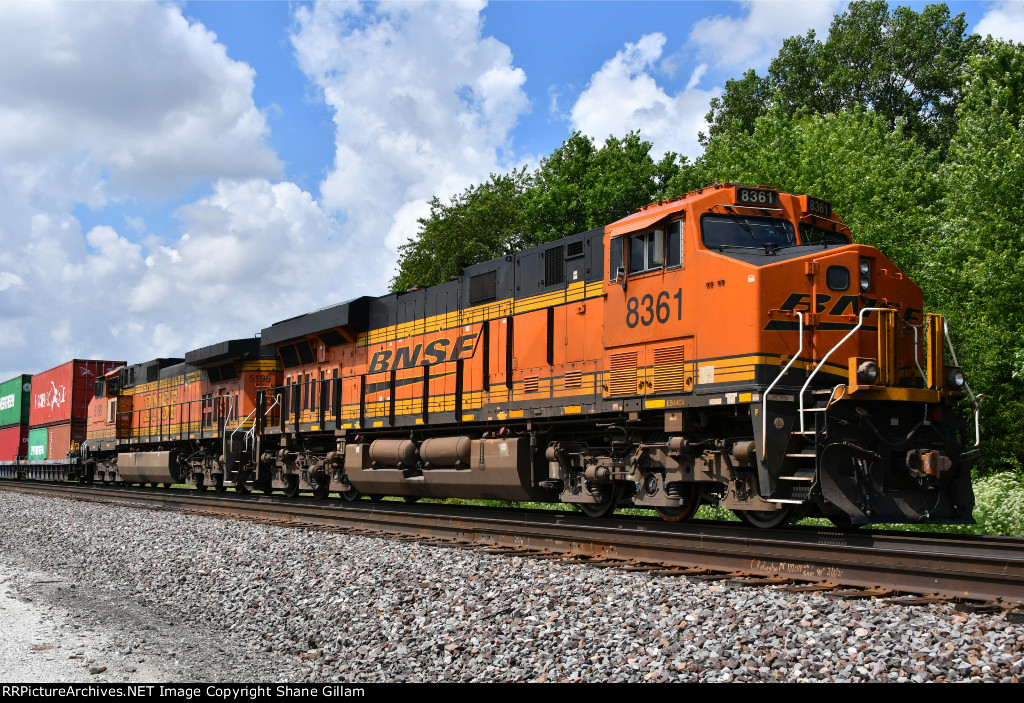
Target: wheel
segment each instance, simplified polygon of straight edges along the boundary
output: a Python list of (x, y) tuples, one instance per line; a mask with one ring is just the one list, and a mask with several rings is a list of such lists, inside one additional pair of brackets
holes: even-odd
[(299, 483), (298, 476), (292, 475), (287, 475), (284, 477), (285, 487), (283, 490), (284, 495), (289, 498), (294, 498), (298, 496), (299, 492)]
[(347, 502), (352, 502), (360, 500), (363, 496), (356, 488), (352, 488), (349, 490), (340, 492), (339, 494), (342, 499)]
[(214, 488), (217, 493), (226, 493), (227, 488), (224, 484), (224, 480), (223, 475), (219, 474), (215, 476), (215, 484)]
[(740, 519), (741, 521), (750, 526), (763, 529), (770, 529), (780, 527), (786, 525), (794, 519), (794, 510), (790, 506), (777, 511), (768, 511), (736, 510), (734, 512)]
[(404, 496), (403, 499), (404, 502), (411, 504), (415, 503), (419, 501), (421, 497), (419, 496)]
[(318, 478), (314, 478), (314, 482), (315, 486), (313, 495), (316, 500), (324, 500), (328, 497), (330, 489), (330, 478), (323, 476)]
[(610, 488), (598, 498), (599, 502), (595, 503), (576, 503), (575, 506), (583, 513), (587, 516), (593, 518), (600, 518), (605, 517), (613, 513), (618, 504), (621, 493), (621, 489), (616, 483)]
[(684, 490), (683, 501), (681, 505), (674, 507), (656, 507), (655, 510), (664, 520), (670, 523), (676, 523), (688, 521), (693, 518), (700, 506), (700, 495), (698, 485), (694, 483), (689, 485)]
[(163, 488), (168, 489), (174, 484), (170, 483), (166, 483), (166, 482), (162, 484)]
[(236, 482), (235, 488), (235, 492), (240, 495), (247, 495), (252, 492), (247, 483), (244, 480)]
[(203, 492), (205, 491), (207, 487), (205, 484), (205, 477), (202, 473), (194, 477), (195, 489), (196, 491)]
[(385, 496), (381, 494), (371, 494), (367, 496), (369, 498), (371, 502), (381, 502)]

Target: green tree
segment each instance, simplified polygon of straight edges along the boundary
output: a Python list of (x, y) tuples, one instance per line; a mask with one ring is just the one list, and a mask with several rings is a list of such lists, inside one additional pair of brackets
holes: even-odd
[(610, 223), (665, 195), (670, 182), (677, 183), (692, 166), (671, 151), (656, 162), (650, 155), (652, 145), (633, 131), (621, 139), (610, 136), (600, 148), (591, 138), (576, 132), (549, 155), (532, 174), (523, 168), (504, 175), (492, 175), (488, 182), (470, 187), (445, 203), (435, 196), (430, 203), (430, 216), (419, 220), (419, 232), (399, 248), (399, 270), (392, 282), (392, 291), (404, 290), (413, 285), (433, 285), (443, 282), (466, 266), (506, 255), (548, 241)]
[(650, 154), (652, 144), (640, 138), (634, 130), (621, 139), (610, 136), (599, 149), (593, 139), (577, 131), (549, 156), (543, 159), (534, 176), (534, 185), (529, 194), (528, 218), (540, 241), (548, 241), (610, 223), (665, 195), (668, 182), (686, 166), (686, 160), (669, 151), (657, 163)]
[(958, 111), (958, 129), (941, 172), (944, 195), (938, 229), (941, 235), (929, 283), (938, 293), (971, 388), (985, 396), (982, 417), (986, 435), (986, 467), (1024, 466), (1024, 452), (1018, 439), (1024, 431), (1024, 400), (1020, 391), (1024, 376), (1024, 311), (1020, 303), (1024, 290), (1024, 215), (1020, 206), (1024, 198), (1024, 47), (991, 41), (986, 54), (973, 61), (963, 102)]
[(533, 180), (524, 167), (503, 175), (492, 174), (488, 182), (468, 188), (445, 203), (435, 196), (430, 202), (430, 216), (418, 220), (420, 227), (418, 234), (399, 247), (399, 270), (392, 282), (392, 291), (405, 290), (414, 285), (435, 285), (444, 282), (467, 266), (518, 251), (532, 245), (534, 241), (526, 221), (524, 198)]
[(817, 40), (814, 32), (786, 39), (764, 78), (749, 70), (741, 80), (728, 82), (724, 95), (712, 101), (706, 142), (729, 130), (749, 131), (754, 121), (774, 105), (790, 115), (802, 110), (818, 113), (832, 113), (864, 106), (884, 117), (892, 129), (901, 120), (904, 132), (928, 147), (944, 151), (955, 130), (955, 113), (962, 94), (964, 72), (971, 57), (983, 46), (979, 37), (967, 34), (967, 23), (963, 13), (952, 18), (945, 4), (927, 5), (920, 13), (902, 6), (891, 11), (884, 0), (852, 3), (846, 12), (834, 18), (826, 41)]
[(835, 212), (851, 226), (855, 240), (880, 248), (913, 278), (926, 266), (931, 227), (930, 210), (938, 195), (934, 156), (903, 134), (901, 122), (891, 131), (884, 117), (864, 109), (825, 115), (801, 113), (791, 115), (776, 107), (756, 120), (752, 132), (726, 132), (712, 140), (696, 166), (706, 181), (726, 181), (751, 184), (770, 184), (790, 192), (805, 193), (831, 201)]

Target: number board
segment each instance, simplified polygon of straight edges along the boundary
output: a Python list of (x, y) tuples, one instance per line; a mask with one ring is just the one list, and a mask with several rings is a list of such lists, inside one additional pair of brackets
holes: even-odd
[(738, 187), (736, 190), (736, 202), (740, 204), (760, 206), (776, 206), (779, 202), (779, 197), (776, 191), (761, 189)]
[(807, 199), (806, 211), (810, 214), (817, 215), (823, 217), (830, 217), (832, 212), (832, 207), (830, 202), (808, 196)]

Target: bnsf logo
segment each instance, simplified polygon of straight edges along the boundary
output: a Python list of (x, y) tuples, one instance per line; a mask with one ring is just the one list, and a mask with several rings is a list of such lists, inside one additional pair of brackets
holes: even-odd
[(15, 398), (14, 394), (13, 394), (0, 398), (0, 411), (10, 409), (14, 407), (15, 403)]
[[(371, 359), (367, 373), (372, 374), (399, 369), (406, 369), (426, 365), (432, 365), (457, 360), (472, 353), (477, 333), (459, 336), (454, 342), (448, 338), (437, 339), (425, 345), (421, 344), (401, 346), (394, 350), (381, 350), (374, 353)], [(451, 347), (450, 353), (447, 347)]]

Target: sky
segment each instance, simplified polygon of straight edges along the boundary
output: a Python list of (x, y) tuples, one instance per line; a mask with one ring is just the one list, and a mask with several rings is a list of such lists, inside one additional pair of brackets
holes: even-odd
[[(709, 101), (750, 67), (762, 74), (786, 37), (815, 30), (821, 38), (845, 3), (836, 0), (731, 2), (164, 2), (40, 2), (0, 1), (0, 380), (47, 369), (72, 358), (104, 358), (135, 363), (257, 333), (271, 323), (363, 295), (383, 295), (394, 273), (398, 247), (414, 234), (432, 196), (445, 198), (516, 166), (534, 166), (577, 129), (599, 141), (637, 129), (659, 155), (669, 149), (695, 158)], [(971, 32), (1024, 41), (1024, 2), (948, 2), (953, 13), (965, 12)]]

